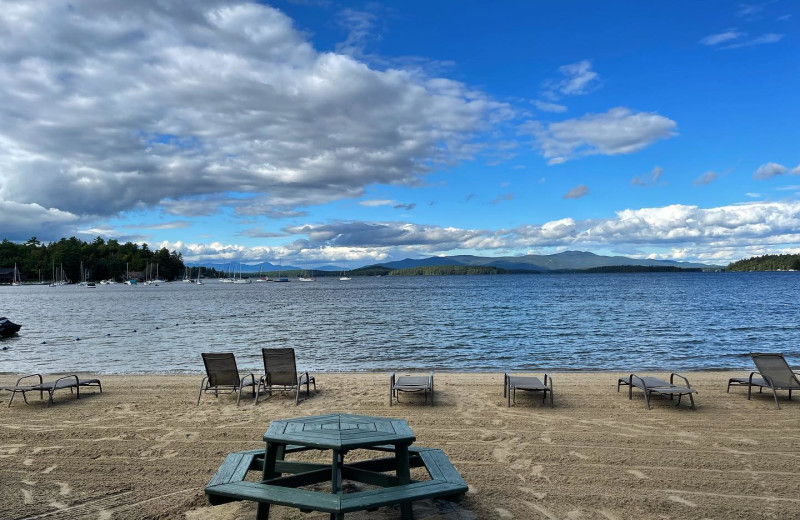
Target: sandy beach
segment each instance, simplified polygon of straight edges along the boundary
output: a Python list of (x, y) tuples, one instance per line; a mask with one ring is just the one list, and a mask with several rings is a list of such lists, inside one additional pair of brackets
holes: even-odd
[[(517, 406), (508, 408), (502, 396), (502, 374), (436, 373), (436, 406), (424, 405), (412, 398), (396, 407), (388, 407), (387, 374), (317, 374), (319, 392), (295, 407), (293, 397), (275, 394), (254, 405), (248, 395), (237, 408), (235, 396), (205, 396), (198, 407), (195, 402), (201, 376), (103, 376), (104, 394), (85, 392), (79, 401), (65, 391), (57, 392), (55, 405), (49, 408), (35, 395), (26, 406), (19, 395), (8, 409), (9, 392), (4, 392), (0, 407), (0, 518), (155, 518), (222, 519), (254, 518), (255, 506), (245, 502), (209, 507), (202, 490), (228, 452), (264, 447), (261, 437), (272, 419), (339, 412), (405, 418), (413, 429), (419, 445), (443, 449), (471, 488), (461, 501), (433, 500), (414, 503), (415, 518), (448, 519), (518, 518), (575, 519), (800, 518), (800, 489), (797, 472), (800, 461), (800, 400), (789, 401), (782, 395), (781, 410), (775, 409), (773, 398), (765, 393), (748, 402), (742, 387), (725, 394), (728, 372), (686, 373), (699, 392), (696, 410), (656, 397), (649, 412), (639, 391), (630, 402), (625, 391), (616, 393), (616, 373), (554, 373), (555, 408), (551, 409), (532, 396), (520, 395)], [(328, 515), (276, 507), (271, 519), (324, 518)], [(355, 513), (347, 518), (398, 518), (398, 509), (383, 508), (377, 513)], [(3, 374), (0, 383), (14, 383), (15, 375)]]

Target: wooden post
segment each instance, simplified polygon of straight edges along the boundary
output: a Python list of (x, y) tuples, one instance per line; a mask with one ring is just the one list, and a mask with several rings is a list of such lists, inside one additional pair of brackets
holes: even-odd
[[(397, 463), (397, 469), (396, 474), (400, 481), (401, 485), (411, 484), (410, 471), (409, 454), (408, 450), (409, 444), (397, 444), (395, 447), (395, 455)], [(412, 504), (409, 502), (405, 502), (400, 504), (401, 510), (401, 518), (404, 520), (412, 520)]]

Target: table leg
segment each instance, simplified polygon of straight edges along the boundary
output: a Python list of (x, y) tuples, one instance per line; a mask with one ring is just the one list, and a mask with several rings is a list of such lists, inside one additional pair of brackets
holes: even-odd
[[(331, 490), (332, 494), (341, 494), (342, 488), (342, 468), (344, 457), (344, 452), (339, 450), (333, 450), (332, 465)], [(344, 520), (344, 513), (330, 513), (330, 520)]]
[[(265, 451), (264, 466), (262, 476), (262, 480), (274, 479), (276, 475), (275, 468), (279, 450), (282, 452), (285, 450), (285, 446), (280, 446), (273, 443), (267, 442)], [(269, 516), (270, 504), (259, 502), (257, 511), (256, 520), (268, 520)]]
[[(410, 477), (410, 468), (408, 448), (408, 444), (399, 444), (395, 446), (395, 455), (397, 463), (397, 469), (396, 473), (401, 485), (409, 484), (411, 480)], [(412, 505), (409, 501), (401, 504), (401, 518), (404, 520), (412, 520)]]

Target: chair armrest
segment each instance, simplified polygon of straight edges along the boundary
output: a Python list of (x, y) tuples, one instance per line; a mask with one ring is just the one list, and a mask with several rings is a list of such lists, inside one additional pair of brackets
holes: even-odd
[(674, 378), (677, 377), (684, 380), (685, 383), (687, 388), (691, 388), (691, 387), (687, 378), (681, 375), (676, 373), (672, 373), (670, 376), (670, 384), (674, 384)]
[(434, 373), (435, 372), (431, 371), (429, 377), (429, 385), (431, 392), (432, 393), (433, 393), (434, 383)]
[(58, 378), (53, 384), (53, 390), (58, 389), (58, 383), (62, 380), (66, 380), (72, 378), (74, 378), (76, 387), (78, 387), (80, 383), (79, 379), (77, 375), (69, 375)]
[(632, 387), (634, 386), (633, 382), (634, 378), (638, 379), (641, 383), (643, 391), (647, 391), (647, 387), (646, 383), (643, 378), (640, 377), (634, 374), (630, 374), (629, 379), (630, 386)]
[(240, 387), (244, 387), (244, 381), (249, 377), (252, 381), (254, 386), (256, 384), (255, 377), (253, 373), (249, 373), (244, 376), (245, 377), (240, 377)]
[(18, 379), (15, 385), (15, 386), (19, 386), (19, 384), (22, 380), (33, 377), (38, 377), (40, 386), (43, 382), (43, 380), (42, 375), (37, 373), (38, 374), (33, 374), (24, 376)]
[(544, 384), (545, 386), (549, 386), (551, 391), (552, 391), (553, 382), (551, 377), (546, 373), (544, 375)]

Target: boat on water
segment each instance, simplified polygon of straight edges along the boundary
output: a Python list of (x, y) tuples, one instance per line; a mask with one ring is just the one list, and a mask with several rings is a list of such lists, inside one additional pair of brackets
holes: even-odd
[(243, 264), (239, 263), (239, 268), (238, 279), (235, 274), (234, 272), (234, 276), (233, 283), (238, 284), (248, 284), (252, 283), (252, 279), (251, 281), (250, 278), (242, 278), (242, 265)]
[(96, 288), (96, 286), (95, 282), (91, 281), (89, 281), (86, 283), (86, 287), (89, 288)]
[(351, 277), (347, 276), (347, 272), (346, 270), (342, 270), (339, 279), (341, 281), (348, 281), (352, 279)]
[(17, 333), (20, 329), (21, 325), (11, 322), (8, 318), (4, 317), (0, 317), (0, 337), (7, 337)]
[(14, 266), (13, 277), (11, 285), (14, 286), (18, 286), (22, 285), (21, 278), (19, 271), (17, 267), (17, 264), (15, 262)]

